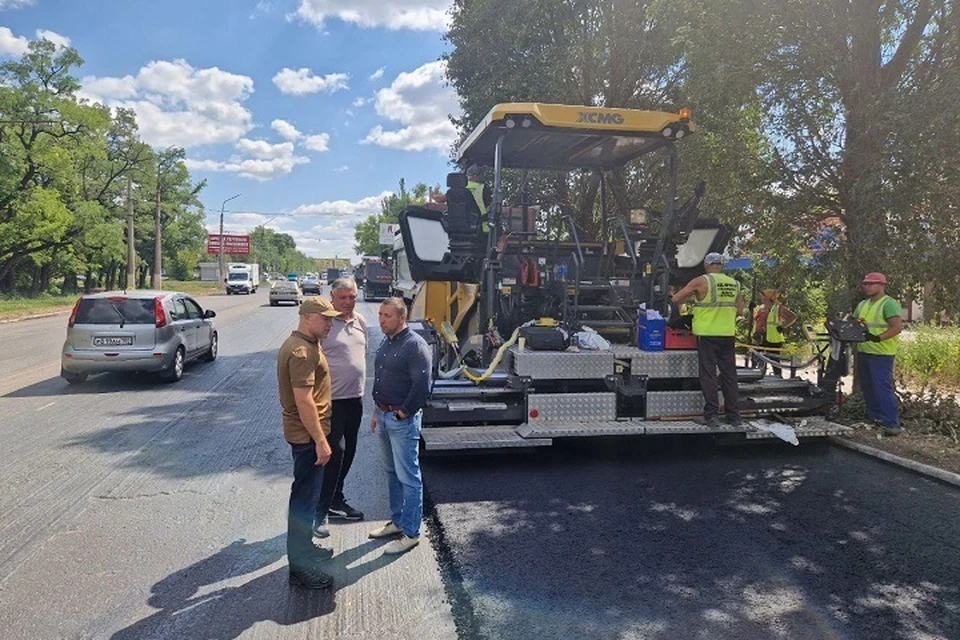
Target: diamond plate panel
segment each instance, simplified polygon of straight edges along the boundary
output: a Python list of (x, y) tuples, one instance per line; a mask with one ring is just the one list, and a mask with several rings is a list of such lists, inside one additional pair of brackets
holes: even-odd
[(506, 426), (472, 426), (466, 427), (425, 428), (421, 432), (421, 436), (424, 442), (424, 448), (428, 451), (449, 451), (483, 449), (519, 448), (549, 446), (553, 442), (548, 438), (525, 438), (518, 434), (516, 427)]
[(698, 415), (702, 414), (704, 403), (703, 396), (700, 391), (660, 391), (647, 393), (647, 404), (646, 415), (649, 420), (661, 417)]
[(554, 421), (572, 422), (581, 420), (588, 421), (613, 421), (616, 417), (616, 393), (565, 393), (563, 394), (529, 394), (528, 399), (528, 410), (531, 414), (535, 409), (539, 416), (527, 418), (530, 423), (538, 423)]
[(684, 350), (669, 350), (657, 352), (643, 351), (635, 347), (623, 345), (614, 345), (611, 350), (617, 358), (631, 360), (631, 372), (635, 375), (645, 375), (651, 378), (698, 378), (698, 357), (696, 351)]
[(614, 353), (609, 351), (551, 352), (526, 349), (522, 351), (513, 346), (510, 350), (513, 371), (518, 375), (531, 377), (533, 379), (601, 379), (614, 372)]

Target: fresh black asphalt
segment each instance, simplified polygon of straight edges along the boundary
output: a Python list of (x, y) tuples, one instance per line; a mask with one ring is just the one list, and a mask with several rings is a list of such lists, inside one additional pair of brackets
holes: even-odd
[(827, 444), (722, 447), (688, 437), (656, 440), (599, 439), (566, 441), (532, 455), (427, 458), (423, 463), (430, 513), (461, 639), (631, 638), (960, 639), (960, 493), (953, 487)]

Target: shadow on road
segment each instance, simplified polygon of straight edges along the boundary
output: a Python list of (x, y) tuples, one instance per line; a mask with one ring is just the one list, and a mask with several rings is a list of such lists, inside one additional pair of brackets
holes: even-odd
[(535, 456), (425, 461), (424, 477), (449, 563), (448, 574), (461, 637), (530, 640), (555, 637), (678, 638), (960, 638), (960, 550), (955, 543), (960, 524), (955, 491), (875, 462), (825, 447), (716, 449), (687, 438), (691, 450), (682, 451), (672, 442), (601, 440), (564, 442)]
[[(265, 572), (267, 568), (284, 558), (285, 538), (281, 535), (259, 542), (237, 540), (213, 555), (167, 577), (154, 585), (147, 603), (161, 610), (113, 634), (113, 640), (141, 640), (147, 638), (203, 639), (208, 640), (235, 638), (259, 622), (270, 621), (282, 626), (290, 626), (330, 615), (336, 608), (335, 593), (374, 571), (392, 562), (393, 558), (380, 555), (359, 564), (355, 563), (378, 547), (378, 543), (371, 541), (344, 551), (330, 559), (325, 568), (335, 579), (334, 590), (312, 591), (288, 586), (288, 570), (285, 564)], [(239, 582), (246, 576), (252, 576), (247, 581), (217, 588), (212, 588), (222, 581)], [(309, 637), (321, 637), (320, 633), (312, 633)]]

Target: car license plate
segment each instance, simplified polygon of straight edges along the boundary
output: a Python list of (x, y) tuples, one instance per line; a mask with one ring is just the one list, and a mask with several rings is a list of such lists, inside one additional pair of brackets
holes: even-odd
[(132, 346), (134, 341), (132, 336), (98, 336), (93, 338), (93, 346), (98, 347), (102, 347), (106, 346), (110, 347), (117, 346)]

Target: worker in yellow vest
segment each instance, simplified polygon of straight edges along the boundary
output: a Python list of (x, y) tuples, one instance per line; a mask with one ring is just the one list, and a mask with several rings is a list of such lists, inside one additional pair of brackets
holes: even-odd
[[(769, 349), (783, 349), (785, 342), (784, 332), (796, 322), (798, 318), (797, 314), (780, 303), (778, 291), (772, 288), (762, 289), (762, 303), (754, 312), (754, 318), (752, 343)], [(766, 373), (766, 363), (761, 361), (759, 366), (762, 374)], [(767, 355), (781, 355), (776, 351), (763, 351)], [(780, 374), (779, 370), (773, 373)]]
[(852, 315), (866, 326), (866, 341), (858, 345), (856, 357), (858, 378), (868, 417), (881, 425), (886, 435), (896, 437), (902, 430), (899, 418), (899, 410), (893, 380), (893, 367), (902, 328), (902, 308), (899, 302), (886, 294), (887, 279), (883, 273), (871, 272), (864, 277), (862, 285), (866, 298), (858, 303)]
[[(483, 182), (482, 174), (483, 170), (481, 166), (477, 164), (472, 164), (467, 168), (465, 172), (467, 179), (466, 187), (472, 194), (476, 202), (480, 212), (481, 224), (481, 231), (486, 234), (490, 232), (489, 219), (489, 211), (492, 200), (490, 187)], [(445, 194), (435, 192), (430, 195), (432, 201), (443, 204), (447, 203)]]
[(705, 400), (704, 413), (704, 424), (714, 428), (720, 426), (719, 411), (718, 379), (717, 372), (719, 368), (719, 386), (723, 393), (726, 421), (733, 426), (741, 425), (735, 355), (736, 318), (743, 315), (744, 301), (739, 282), (722, 273), (724, 262), (723, 255), (713, 252), (706, 255), (703, 262), (705, 274), (692, 280), (672, 297), (672, 301), (677, 307), (689, 301), (694, 301), (693, 333), (697, 336), (700, 386)]

